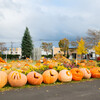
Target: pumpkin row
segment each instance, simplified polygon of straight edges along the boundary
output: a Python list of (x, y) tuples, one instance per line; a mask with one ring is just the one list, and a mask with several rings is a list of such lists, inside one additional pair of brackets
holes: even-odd
[(12, 87), (20, 87), (24, 86), (27, 82), (30, 84), (35, 85), (39, 85), (43, 82), (47, 84), (49, 84), (53, 83), (57, 81), (57, 79), (62, 82), (68, 82), (72, 80), (79, 81), (83, 79), (81, 78), (86, 78), (88, 79), (92, 77), (95, 78), (100, 78), (100, 68), (98, 67), (96, 67), (91, 69), (90, 70), (86, 68), (74, 68), (69, 71), (70, 70), (62, 70), (58, 73), (56, 70), (52, 69), (51, 69), (44, 71), (44, 73), (42, 75), (34, 71), (27, 74), (27, 76), (22, 73), (16, 72), (18, 71), (12, 71), (7, 77), (7, 74), (5, 72), (1, 71), (0, 72), (0, 88), (4, 87), (7, 83), (8, 81), (9, 83)]

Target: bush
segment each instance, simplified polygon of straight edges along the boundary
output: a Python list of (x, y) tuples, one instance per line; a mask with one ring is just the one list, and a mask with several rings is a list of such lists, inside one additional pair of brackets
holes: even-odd
[(99, 58), (98, 56), (96, 60), (99, 62), (100, 60), (100, 56)]
[(100, 67), (100, 62), (99, 63), (98, 61), (97, 66)]
[(51, 55), (42, 55), (42, 57), (50, 58), (54, 57)]
[[(18, 59), (20, 55), (17, 55), (7, 54), (7, 58), (10, 59)], [(2, 58), (5, 59), (6, 57), (5, 53), (4, 55), (3, 53)]]

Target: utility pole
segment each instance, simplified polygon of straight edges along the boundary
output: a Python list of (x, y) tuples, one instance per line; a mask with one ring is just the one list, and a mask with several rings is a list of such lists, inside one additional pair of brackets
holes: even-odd
[(13, 49), (12, 51), (13, 47), (13, 42), (11, 42), (11, 55), (12, 53)]

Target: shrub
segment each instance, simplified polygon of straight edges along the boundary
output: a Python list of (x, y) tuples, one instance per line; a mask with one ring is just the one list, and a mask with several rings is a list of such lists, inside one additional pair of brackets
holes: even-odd
[(100, 57), (96, 57), (98, 58), (95, 60), (100, 61)]
[[(10, 59), (18, 59), (20, 55), (17, 55), (7, 54), (7, 58)], [(5, 53), (4, 55), (3, 53), (2, 58), (5, 59), (6, 57)]]
[(51, 55), (42, 55), (42, 57), (50, 58), (54, 57)]

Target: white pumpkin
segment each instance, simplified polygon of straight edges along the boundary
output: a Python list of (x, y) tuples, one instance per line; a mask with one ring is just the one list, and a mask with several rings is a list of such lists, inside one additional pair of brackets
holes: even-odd
[(68, 82), (72, 80), (72, 73), (68, 70), (62, 70), (59, 72), (58, 79), (59, 81), (64, 82)]
[(91, 79), (91, 73), (89, 69), (85, 68), (80, 68), (80, 69), (83, 73), (83, 78), (89, 79), (90, 77)]

